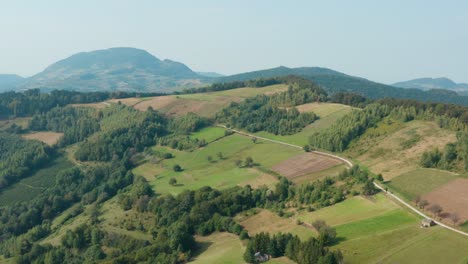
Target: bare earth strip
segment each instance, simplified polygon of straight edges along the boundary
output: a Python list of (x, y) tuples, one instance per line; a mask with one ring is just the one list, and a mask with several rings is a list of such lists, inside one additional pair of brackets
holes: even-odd
[(49, 132), (33, 132), (31, 133), (22, 135), (22, 137), (31, 140), (38, 140), (43, 142), (49, 145), (53, 145), (56, 144), (63, 135), (63, 133)]
[(455, 179), (423, 196), (423, 199), (425, 199), (431, 204), (439, 204), (443, 209), (444, 213), (457, 213), (462, 220), (460, 221), (468, 220), (468, 179)]
[(286, 177), (291, 179), (299, 176), (324, 170), (333, 167), (342, 163), (342, 162), (336, 159), (330, 158), (325, 156), (312, 153), (305, 153), (284, 161), (272, 167), (273, 170)]

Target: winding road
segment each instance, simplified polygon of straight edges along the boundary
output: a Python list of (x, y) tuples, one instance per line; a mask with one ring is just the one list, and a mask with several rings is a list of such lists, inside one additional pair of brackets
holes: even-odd
[[(411, 210), (421, 216), (425, 218), (431, 219), (438, 225), (442, 227), (452, 231), (468, 237), (468, 233), (462, 231), (449, 226), (439, 221), (433, 219), (422, 212), (391, 192), (386, 190), (384, 187), (375, 182), (374, 181), (374, 185), (379, 189)], [(261, 137), (240, 131), (219, 124), (215, 126), (227, 129), (235, 133), (257, 139), (267, 141), (292, 147), (296, 148), (303, 149), (303, 147), (296, 145), (276, 140)], [(320, 155), (326, 156), (340, 160), (346, 164), (351, 168), (354, 164), (349, 160), (345, 158), (335, 155), (323, 152), (317, 151), (310, 151), (313, 153)]]

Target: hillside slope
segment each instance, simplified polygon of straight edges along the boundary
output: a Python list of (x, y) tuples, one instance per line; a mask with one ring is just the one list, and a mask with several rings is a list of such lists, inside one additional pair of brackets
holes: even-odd
[(206, 78), (194, 72), (184, 64), (169, 60), (160, 60), (146, 51), (133, 48), (112, 48), (110, 49), (79, 53), (51, 65), (40, 73), (30, 78), (22, 88), (70, 89), (84, 91), (109, 90), (120, 90), (157, 91), (174, 87), (193, 86), (201, 83), (201, 80)]
[(468, 97), (459, 95), (453, 91), (443, 90), (438, 90), (422, 91), (418, 89), (405, 89), (370, 81), (362, 78), (352, 76), (326, 68), (312, 67), (290, 68), (282, 66), (275, 68), (250, 72), (225, 77), (215, 80), (220, 82), (237, 81), (259, 78), (265, 78), (289, 75), (298, 75), (313, 81), (323, 87), (327, 92), (332, 94), (338, 92), (351, 92), (358, 93), (367, 97), (374, 99), (389, 97), (409, 99), (413, 99), (430, 102), (453, 103), (463, 105), (468, 105)]

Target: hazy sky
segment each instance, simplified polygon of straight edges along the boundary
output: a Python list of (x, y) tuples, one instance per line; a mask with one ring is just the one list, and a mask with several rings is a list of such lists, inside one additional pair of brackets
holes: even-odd
[(249, 0), (243, 1), (168, 1), (80, 0), (72, 1), (46, 0), (40, 1), (0, 0), (0, 73), (15, 73), (25, 76), (33, 75), (52, 63), (78, 52), (122, 46), (142, 48), (162, 59), (167, 58), (182, 62), (197, 71), (215, 71), (225, 74), (231, 74), (283, 65), (291, 67), (304, 66), (322, 66), (385, 83), (426, 76), (433, 77), (446, 76), (458, 82), (468, 82), (468, 1), (418, 1), (406, 0), (300, 1)]

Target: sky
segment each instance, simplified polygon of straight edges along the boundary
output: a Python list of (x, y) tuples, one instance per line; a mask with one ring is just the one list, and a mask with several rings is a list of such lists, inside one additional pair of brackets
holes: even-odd
[(305, 66), (316, 66), (325, 67), (380, 82), (389, 83), (421, 77), (448, 77), (458, 82), (468, 82), (468, 1), (366, 0), (289, 1), (269, 0), (244, 0), (232, 1), (198, 0), (194, 1), (96, 0), (63, 1), (55, 0), (0, 0), (0, 73), (15, 73), (26, 77), (36, 74), (52, 63), (79, 52), (118, 47), (133, 47), (147, 50), (158, 58), (175, 60), (184, 63), (195, 71), (215, 71), (226, 75), (280, 66), (296, 67)]

